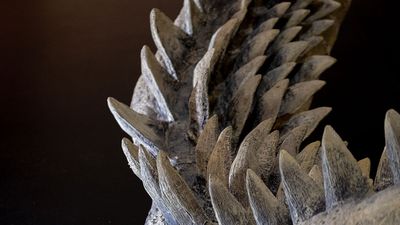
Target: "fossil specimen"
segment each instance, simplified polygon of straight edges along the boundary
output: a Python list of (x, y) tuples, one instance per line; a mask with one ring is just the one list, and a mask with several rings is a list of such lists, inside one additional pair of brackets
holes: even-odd
[(386, 146), (374, 181), (369, 177), (370, 163), (368, 159), (356, 161), (341, 138), (330, 126), (326, 126), (321, 142), (317, 141), (304, 146), (303, 142), (330, 111), (328, 107), (310, 109), (312, 97), (325, 83), (318, 79), (323, 72), (335, 63), (335, 59), (329, 56), (342, 21), (350, 4), (350, 0), (301, 0), (286, 2), (275, 0), (186, 0), (179, 15), (174, 22), (159, 10), (155, 9), (151, 12), (150, 20), (152, 35), (158, 51), (154, 54), (148, 46), (143, 47), (141, 55), (142, 73), (137, 83), (130, 107), (112, 98), (107, 101), (111, 111), (124, 131), (132, 137), (133, 142), (125, 138), (122, 142), (122, 148), (134, 173), (143, 181), (143, 186), (154, 201), (145, 224), (202, 224), (400, 224), (400, 115), (392, 110), (388, 111), (385, 121)]

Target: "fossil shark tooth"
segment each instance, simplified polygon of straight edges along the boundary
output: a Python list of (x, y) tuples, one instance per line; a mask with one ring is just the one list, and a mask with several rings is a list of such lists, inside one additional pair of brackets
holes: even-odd
[(393, 185), (393, 174), (389, 164), (389, 161), (386, 148), (385, 148), (381, 156), (376, 174), (376, 176), (374, 182), (374, 189), (378, 191), (380, 191), (387, 188), (388, 187)]
[(141, 172), (139, 158), (138, 159), (139, 150), (129, 139), (125, 138), (123, 138), (122, 141), (122, 148), (125, 155), (128, 161), (128, 163), (130, 167), (134, 173), (138, 178), (141, 178)]
[(394, 184), (400, 184), (400, 116), (397, 112), (393, 110), (389, 110), (386, 115), (385, 122), (385, 137), (386, 141), (387, 155), (389, 160), (389, 164), (393, 175)]

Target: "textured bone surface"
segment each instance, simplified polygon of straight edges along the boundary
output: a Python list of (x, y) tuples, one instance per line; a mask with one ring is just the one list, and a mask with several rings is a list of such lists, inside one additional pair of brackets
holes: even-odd
[(168, 17), (159, 9), (154, 9), (150, 14), (150, 27), (156, 50), (144, 45), (141, 55), (142, 74), (137, 82), (130, 106), (111, 98), (107, 99), (109, 108), (120, 126), (132, 139), (122, 139), (122, 148), (131, 169), (141, 180), (153, 203), (145, 223), (147, 225), (201, 225), (208, 224), (279, 225), (302, 224), (306, 225), (329, 224), (345, 225), (400, 224), (400, 115), (392, 109), (388, 111), (384, 124), (386, 144), (374, 181), (370, 176), (370, 159), (356, 160), (341, 138), (331, 126), (326, 126), (321, 140), (308, 140), (311, 134), (332, 109), (324, 106), (310, 108), (313, 97), (325, 84), (319, 77), (337, 61), (330, 54), (351, 0), (184, 0), (182, 9), (175, 20)]

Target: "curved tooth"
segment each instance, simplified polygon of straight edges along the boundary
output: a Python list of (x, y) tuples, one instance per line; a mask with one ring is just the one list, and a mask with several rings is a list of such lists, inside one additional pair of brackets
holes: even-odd
[(290, 7), (289, 12), (292, 12), (296, 10), (303, 9), (304, 9), (310, 5), (314, 0), (299, 0), (301, 1), (297, 1)]
[(274, 17), (265, 21), (258, 26), (254, 31), (252, 35), (254, 35), (254, 36), (260, 33), (273, 29), (277, 22), (278, 22), (279, 18), (278, 17)]
[(135, 142), (144, 146), (151, 151), (152, 155), (156, 155), (159, 150), (164, 148), (164, 138), (160, 134), (163, 130), (163, 122), (159, 121), (155, 121), (151, 119), (144, 115), (138, 113), (133, 110), (124, 104), (120, 102), (113, 98), (110, 97), (107, 99), (110, 110), (114, 116), (121, 128), (133, 138)]
[(275, 5), (266, 12), (264, 16), (269, 19), (270, 18), (277, 17), (279, 18), (283, 16), (289, 8), (291, 4), (290, 2), (283, 2)]
[(209, 49), (214, 48), (215, 50), (215, 54), (216, 60), (220, 58), (224, 55), (230, 41), (233, 37), (237, 30), (241, 22), (239, 19), (233, 18), (228, 21), (215, 32), (210, 41), (209, 48)]
[(172, 167), (166, 154), (161, 150), (157, 156), (157, 169), (159, 176), (159, 182), (162, 198), (169, 209), (171, 214), (177, 220), (178, 224), (206, 224), (208, 221), (206, 214), (198, 203), (197, 200), (192, 191), (187, 185), (186, 183), (176, 170)]
[(166, 121), (174, 121), (174, 117), (171, 110), (172, 101), (172, 97), (174, 93), (169, 84), (167, 83), (168, 73), (164, 70), (155, 57), (148, 46), (143, 46), (141, 53), (141, 65), (143, 77), (148, 85), (149, 89), (153, 94), (156, 99), (158, 104), (161, 109), (159, 111), (163, 113)]
[(395, 110), (391, 109), (386, 113), (385, 124), (385, 138), (386, 142), (387, 154), (389, 162), (390, 167), (392, 171), (394, 184), (400, 184), (400, 116)]
[[(289, 14), (288, 15), (289, 18), (284, 28), (286, 29), (292, 27), (299, 25), (310, 13), (310, 10), (306, 9), (299, 9), (294, 11)], [(298, 1), (295, 3), (300, 2), (305, 2), (303, 1)]]
[(311, 170), (315, 163), (318, 156), (319, 149), (321, 144), (320, 141), (316, 141), (316, 142), (311, 143), (304, 148), (296, 157), (296, 159), (299, 163), (301, 167), (304, 171), (308, 172)]
[(179, 15), (175, 21), (174, 24), (179, 27), (183, 30), (189, 35), (191, 36), (197, 33), (197, 30), (200, 24), (204, 19), (203, 20), (203, 15), (201, 11), (201, 8), (192, 0), (184, 0), (184, 4), (182, 9)]
[(240, 59), (239, 64), (244, 64), (255, 58), (255, 57), (264, 55), (269, 45), (275, 38), (279, 34), (279, 30), (275, 29), (272, 29), (258, 34), (247, 43), (247, 47), (242, 51), (242, 55)]
[(290, 220), (289, 213), (286, 207), (276, 199), (276, 198), (264, 183), (257, 175), (257, 174), (248, 168), (246, 176), (246, 187), (249, 200), (253, 215), (256, 221), (257, 225), (265, 225), (263, 224), (274, 225), (289, 224)]
[(279, 156), (280, 172), (282, 179), (283, 188), (285, 193), (286, 200), (288, 204), (292, 219), (295, 225), (299, 222), (304, 221), (310, 218), (314, 215), (324, 210), (325, 209), (324, 200), (324, 193), (322, 188), (310, 177), (302, 170), (294, 158), (288, 153), (284, 150), (282, 150)]
[(295, 128), (288, 133), (288, 135), (281, 137), (284, 138), (282, 143), (280, 147), (280, 149), (283, 149), (293, 156), (295, 156), (298, 154), (299, 150), (301, 144), (304, 139), (305, 135), (307, 132), (307, 126), (305, 125), (299, 125), (301, 126)]
[(150, 15), (151, 33), (155, 44), (157, 48), (165, 68), (172, 77), (177, 80), (179, 79), (178, 75), (176, 71), (176, 66), (184, 61), (184, 55), (187, 49), (185, 42), (188, 42), (189, 39), (186, 33), (176, 26), (174, 24), (167, 16), (158, 9), (153, 9)]
[(273, 120), (277, 117), (282, 101), (284, 94), (287, 89), (289, 82), (288, 78), (280, 81), (268, 91), (264, 94), (259, 102), (258, 111), (260, 114), (261, 121), (272, 118)]
[(306, 41), (294, 41), (296, 42), (291, 42), (284, 45), (276, 54), (272, 63), (271, 64), (271, 68), (275, 68), (278, 66), (288, 62), (295, 62), (297, 59), (303, 52), (308, 46), (308, 42)]
[(309, 81), (297, 83), (288, 88), (288, 89), (283, 99), (281, 107), (278, 116), (281, 116), (287, 114), (292, 114), (296, 112), (318, 91), (327, 83), (325, 81), (317, 80), (312, 80), (314, 81)]
[(323, 188), (323, 176), (321, 168), (317, 165), (314, 165), (311, 169), (308, 175), (322, 188)]
[(140, 165), (138, 155), (138, 147), (137, 147), (128, 139), (123, 137), (121, 145), (124, 153), (127, 159), (128, 163), (128, 164), (136, 176), (140, 179), (141, 179)]
[(347, 148), (345, 144), (337, 133), (330, 126), (326, 126), (324, 132), (322, 140), (322, 169), (323, 173), (326, 203), (327, 208), (329, 209), (339, 204), (350, 197), (355, 199), (364, 197), (368, 193), (369, 189), (368, 180), (362, 174), (362, 172), (355, 159)]
[(295, 83), (313, 80), (318, 79), (321, 74), (335, 63), (336, 63), (336, 59), (330, 56), (326, 55), (314, 55), (305, 59), (305, 61), (302, 65), (300, 69), (295, 75), (293, 79), (294, 84)]
[(313, 22), (311, 26), (305, 33), (300, 36), (300, 40), (305, 40), (313, 36), (318, 36), (320, 35), (331, 27), (332, 27), (335, 22), (334, 20), (326, 19), (322, 20), (318, 20)]
[(274, 168), (274, 164), (276, 157), (276, 150), (278, 145), (279, 139), (279, 131), (276, 130), (270, 134), (264, 139), (262, 140), (258, 149), (257, 148), (258, 162), (251, 166), (249, 166), (263, 178), (267, 179), (272, 173)]
[(207, 122), (203, 131), (199, 136), (195, 150), (196, 154), (196, 164), (200, 172), (203, 176), (205, 178), (207, 178), (206, 174), (208, 162), (210, 156), (218, 139), (219, 129), (218, 116), (214, 114)]
[(286, 78), (294, 68), (296, 64), (295, 62), (290, 62), (283, 64), (278, 67), (274, 68), (274, 69), (269, 71), (268, 73), (264, 75), (261, 83), (259, 87), (258, 93), (264, 94), (262, 93), (264, 93), (275, 85), (280, 81)]
[(300, 26), (294, 26), (296, 27), (291, 27), (284, 30), (280, 33), (274, 41), (272, 45), (268, 48), (267, 55), (268, 56), (272, 55), (274, 53), (284, 46), (285, 45), (292, 41), (298, 34), (301, 31), (302, 27)]
[(308, 42), (308, 45), (301, 55), (300, 53), (299, 59), (300, 58), (305, 58), (309, 56), (316, 55), (320, 55), (329, 54), (329, 52), (327, 46), (326, 47), (324, 37), (320, 36), (311, 36), (313, 37), (306, 38), (304, 41)]
[(393, 174), (390, 167), (386, 148), (385, 148), (381, 156), (376, 174), (376, 175), (374, 183), (374, 188), (376, 191), (380, 191), (387, 188), (388, 187), (393, 185)]
[(218, 224), (223, 225), (228, 225), (232, 224), (239, 225), (247, 225), (247, 218), (246, 211), (240, 203), (236, 199), (228, 190), (224, 185), (224, 184), (217, 179), (212, 176), (209, 181), (209, 189), (212, 205), (218, 221)]
[(310, 23), (317, 20), (329, 15), (340, 7), (341, 7), (341, 3), (338, 2), (333, 0), (325, 0), (321, 7), (312, 15), (308, 17), (305, 21), (305, 23)]
[(229, 169), (232, 162), (231, 156), (232, 152), (232, 127), (228, 127), (223, 130), (219, 136), (216, 144), (208, 162), (207, 171), (207, 178), (212, 177), (218, 177), (222, 184), (228, 187), (228, 183)]

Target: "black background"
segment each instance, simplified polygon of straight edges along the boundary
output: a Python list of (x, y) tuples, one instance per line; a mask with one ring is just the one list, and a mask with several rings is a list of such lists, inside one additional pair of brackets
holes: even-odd
[[(33, 225), (143, 224), (151, 202), (145, 193), (139, 180), (131, 172), (120, 148), (120, 141), (125, 135), (119, 128), (106, 107), (106, 96), (112, 96), (128, 104), (139, 72), (139, 53), (142, 45), (147, 44), (154, 48), (149, 31), (148, 16), (151, 8), (156, 7), (161, 9), (171, 17), (175, 17), (181, 6), (181, 0), (148, 0), (144, 1), (124, 0), (38, 0), (34, 1), (2, 0), (0, 4), (0, 107), (1, 111), (0, 122), (0, 225)], [(332, 106), (334, 110), (324, 122), (333, 125), (342, 138), (350, 142), (349, 147), (357, 158), (371, 157), (375, 168), (384, 145), (383, 130), (384, 113), (390, 108), (400, 109), (400, 96), (398, 64), (397, 59), (399, 19), (395, 11), (394, 1), (372, 0), (355, 0), (343, 27), (332, 55), (340, 61), (321, 78), (329, 82), (317, 96), (314, 105)], [(320, 138), (322, 128), (319, 128), (315, 138)]]

